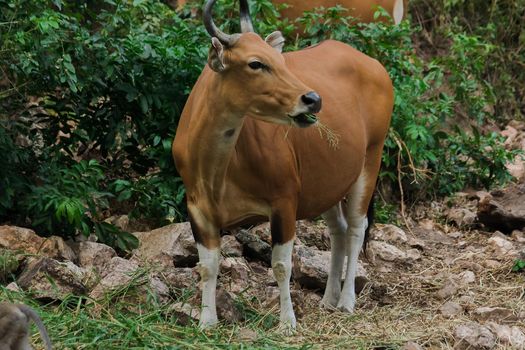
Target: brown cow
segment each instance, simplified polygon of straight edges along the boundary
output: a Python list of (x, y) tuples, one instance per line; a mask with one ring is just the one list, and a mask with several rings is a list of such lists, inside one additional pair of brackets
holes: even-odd
[[(280, 10), (282, 18), (286, 18), (292, 21), (302, 16), (305, 11), (309, 11), (320, 7), (329, 8), (339, 5), (349, 10), (348, 14), (356, 18), (360, 22), (365, 23), (369, 23), (377, 21), (386, 21), (386, 17), (380, 17), (376, 20), (373, 16), (377, 10), (378, 6), (384, 8), (391, 16), (395, 24), (399, 24), (406, 16), (408, 0), (307, 0), (272, 0), (273, 4), (278, 5), (287, 4), (287, 7)], [(192, 3), (192, 0), (180, 0), (176, 2), (179, 9), (183, 7), (186, 3)]]
[[(354, 17), (361, 23), (368, 23), (375, 22), (374, 15), (377, 10), (378, 6), (384, 8), (391, 16), (395, 24), (399, 24), (405, 16), (407, 0), (310, 0), (306, 1), (302, 0), (271, 0), (276, 5), (286, 4), (289, 6), (280, 11), (282, 17), (292, 20), (302, 16), (304, 12), (321, 7), (327, 8), (339, 5), (349, 10), (348, 14)], [(386, 21), (385, 17), (381, 16), (376, 20)]]
[[(280, 32), (274, 32), (264, 39), (252, 31), (246, 0), (241, 0), (241, 34), (228, 35), (219, 30), (212, 20), (211, 13), (215, 0), (208, 0), (204, 10), (204, 23), (212, 39), (208, 62), (192, 91), (182, 114), (172, 149), (175, 162), (186, 187), (188, 212), (199, 254), (199, 263), (203, 286), (201, 328), (217, 323), (215, 294), (220, 254), (220, 230), (270, 219), (273, 245), (272, 268), (280, 289), (280, 324), (292, 330), (296, 324), (290, 296), (291, 259), (296, 220), (323, 215), (330, 229), (332, 252), (330, 273), (322, 305), (352, 313), (355, 303), (354, 281), (359, 251), (362, 246), (367, 225), (367, 211), (375, 186), (393, 106), (393, 88), (387, 72), (379, 62), (340, 42), (328, 41), (300, 51), (281, 54), (284, 40)], [(323, 124), (340, 136), (335, 148), (313, 126), (316, 122), (315, 112)], [(342, 291), (340, 284), (345, 256), (348, 256), (345, 285)]]

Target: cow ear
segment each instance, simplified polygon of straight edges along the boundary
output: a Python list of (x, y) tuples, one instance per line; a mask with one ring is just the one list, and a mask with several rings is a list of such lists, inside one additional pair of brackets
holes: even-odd
[(213, 71), (217, 72), (221, 72), (226, 69), (226, 65), (224, 61), (224, 46), (216, 37), (212, 37), (211, 44), (212, 44), (209, 50), (208, 59), (208, 64)]
[(266, 43), (267, 43), (279, 52), (282, 52), (283, 47), (285, 42), (285, 40), (280, 31), (275, 31), (267, 36), (265, 39)]

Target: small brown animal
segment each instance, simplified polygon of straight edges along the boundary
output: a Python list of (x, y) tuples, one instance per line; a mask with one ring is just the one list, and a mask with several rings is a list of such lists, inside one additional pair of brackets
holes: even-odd
[(32, 350), (29, 340), (30, 321), (32, 320), (37, 326), (44, 342), (47, 350), (51, 350), (52, 346), (46, 329), (38, 314), (31, 308), (22, 304), (13, 304), (4, 302), (0, 304), (0, 350)]

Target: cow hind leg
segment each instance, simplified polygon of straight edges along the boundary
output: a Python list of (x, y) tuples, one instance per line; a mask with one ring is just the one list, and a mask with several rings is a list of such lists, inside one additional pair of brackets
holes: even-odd
[(323, 298), (320, 305), (322, 308), (335, 309), (340, 298), (341, 292), (341, 280), (345, 255), (346, 257), (345, 238), (346, 232), (348, 227), (346, 219), (342, 209), (341, 203), (340, 202), (322, 215), (326, 222), (330, 232), (331, 253), (330, 264), (330, 269), (328, 279)]

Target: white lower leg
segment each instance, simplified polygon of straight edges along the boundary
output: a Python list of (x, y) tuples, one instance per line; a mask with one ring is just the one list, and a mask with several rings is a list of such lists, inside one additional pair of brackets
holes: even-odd
[(352, 220), (353, 225), (348, 228), (346, 249), (348, 258), (347, 263), (347, 268), (344, 285), (337, 307), (337, 308), (345, 312), (353, 312), (355, 304), (355, 280), (359, 253), (362, 248), (365, 233), (368, 223), (366, 216), (361, 218)]
[(341, 292), (341, 282), (342, 270), (346, 251), (345, 244), (345, 236), (347, 228), (346, 220), (342, 215), (339, 205), (323, 215), (330, 230), (331, 238), (331, 249), (330, 268), (327, 283), (321, 305), (323, 307), (335, 308), (339, 300)]
[(202, 329), (213, 325), (217, 323), (216, 302), (216, 289), (220, 252), (220, 248), (212, 249), (208, 249), (197, 242), (197, 246), (199, 257), (198, 269), (201, 277), (202, 289), (202, 307), (200, 320), (199, 324)]
[(296, 327), (296, 321), (291, 300), (290, 289), (291, 265), (291, 259), (293, 247), (293, 240), (283, 244), (275, 244), (272, 250), (272, 266), (273, 272), (278, 284), (280, 293), (280, 322), (282, 326), (294, 328)]

